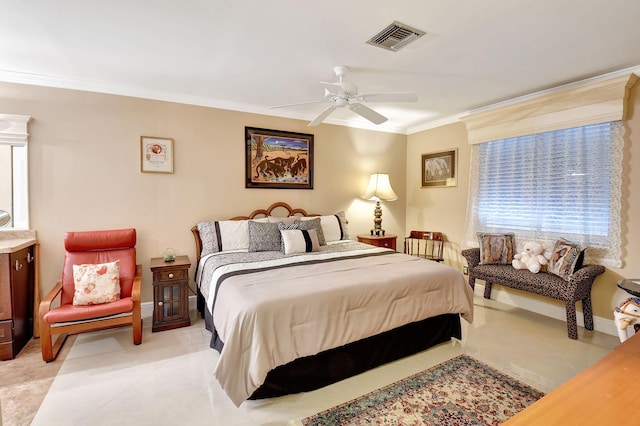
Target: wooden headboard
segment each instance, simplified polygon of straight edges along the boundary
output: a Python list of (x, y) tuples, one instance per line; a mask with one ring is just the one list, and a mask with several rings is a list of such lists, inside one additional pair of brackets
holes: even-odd
[[(236, 216), (229, 219), (230, 220), (247, 220), (271, 216), (283, 217), (298, 216), (320, 216), (317, 214), (308, 214), (305, 210), (298, 208), (293, 208), (286, 203), (282, 202), (277, 202), (272, 204), (266, 209), (256, 209), (247, 216)], [(197, 263), (199, 263), (202, 249), (202, 243), (197, 226), (192, 226), (191, 231), (194, 237), (196, 248), (196, 253)], [(274, 214), (275, 210), (278, 214)], [(287, 214), (282, 214), (286, 211)]]

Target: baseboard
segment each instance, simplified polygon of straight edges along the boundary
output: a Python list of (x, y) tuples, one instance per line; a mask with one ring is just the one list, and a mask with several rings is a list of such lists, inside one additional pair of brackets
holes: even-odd
[[(491, 299), (505, 304), (534, 312), (546, 316), (566, 322), (566, 311), (564, 307), (543, 301), (535, 299), (501, 289), (494, 286), (492, 289)], [(614, 336), (618, 336), (617, 330), (613, 319), (611, 319), (594, 316), (594, 330)], [(141, 305), (142, 316), (151, 318), (153, 315), (153, 302), (143, 302)], [(194, 311), (197, 307), (197, 297), (193, 295), (189, 297), (189, 309)], [(476, 280), (475, 289), (475, 294), (484, 295), (484, 284), (480, 283)], [(577, 311), (577, 320), (579, 328), (584, 325), (582, 312)]]
[[(143, 318), (153, 318), (153, 310), (154, 302), (141, 302), (141, 314)], [(197, 309), (197, 296), (193, 295), (189, 297), (189, 310), (191, 311)]]
[[(529, 297), (493, 286), (491, 294), (491, 299), (513, 306), (566, 322), (566, 311), (564, 305), (562, 306)], [(594, 329), (600, 332), (616, 336), (618, 336), (617, 330), (613, 319), (611, 319), (594, 316)], [(475, 294), (479, 294), (482, 297), (484, 293), (484, 284), (480, 283), (476, 280), (475, 289)], [(582, 312), (578, 311), (577, 316), (578, 327), (583, 327), (584, 322)], [(580, 303), (577, 303), (578, 307), (580, 307)]]

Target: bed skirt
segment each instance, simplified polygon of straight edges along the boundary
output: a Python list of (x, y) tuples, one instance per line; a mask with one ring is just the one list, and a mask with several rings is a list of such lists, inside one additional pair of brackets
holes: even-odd
[[(402, 326), (393, 330), (310, 356), (297, 359), (287, 364), (277, 367), (269, 372), (262, 386), (253, 393), (250, 399), (261, 399), (314, 390), (369, 370), (381, 365), (419, 352), (454, 338), (461, 339), (461, 324), (459, 314), (445, 314)], [(207, 330), (212, 330), (212, 317), (208, 309), (204, 309)], [(210, 346), (215, 349), (221, 351), (221, 343), (214, 334)]]

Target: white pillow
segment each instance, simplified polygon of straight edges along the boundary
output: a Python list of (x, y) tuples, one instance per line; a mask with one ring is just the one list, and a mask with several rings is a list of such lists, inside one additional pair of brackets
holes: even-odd
[[(350, 239), (349, 229), (348, 231), (346, 216), (344, 210), (334, 215), (319, 216), (324, 236), (324, 240), (328, 243), (333, 241), (346, 240)], [(312, 220), (318, 217), (304, 217), (299, 219), (303, 221)]]
[(219, 251), (241, 250), (243, 249), (248, 250), (250, 244), (250, 240), (248, 226), (248, 220), (226, 220), (224, 221), (218, 221), (222, 249)]
[(74, 285), (74, 290), (73, 305), (93, 305), (106, 303), (115, 301), (120, 298), (119, 261), (109, 263), (73, 265)]
[(294, 216), (280, 217), (269, 216), (268, 219), (270, 223), (278, 223), (293, 224), (297, 218), (297, 217)]
[(317, 233), (315, 229), (309, 230), (281, 230), (282, 239), (284, 247), (285, 254), (315, 252), (319, 250), (320, 245), (318, 240)]

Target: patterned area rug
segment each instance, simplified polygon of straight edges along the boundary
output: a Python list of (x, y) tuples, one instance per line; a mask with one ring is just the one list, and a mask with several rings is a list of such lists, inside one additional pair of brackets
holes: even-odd
[(302, 420), (303, 425), (400, 425), (498, 425), (542, 397), (543, 393), (466, 355), (462, 355), (448, 361), (354, 400)]

